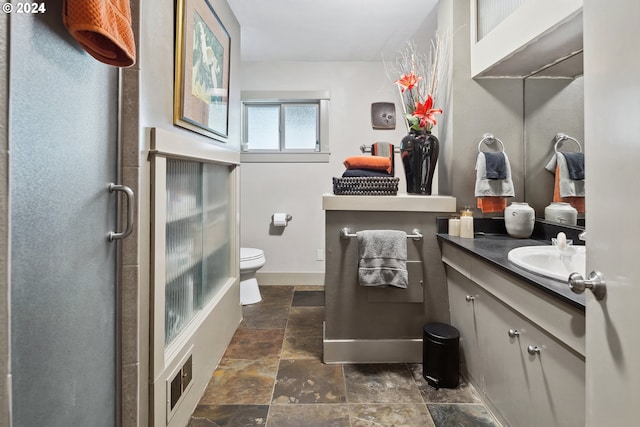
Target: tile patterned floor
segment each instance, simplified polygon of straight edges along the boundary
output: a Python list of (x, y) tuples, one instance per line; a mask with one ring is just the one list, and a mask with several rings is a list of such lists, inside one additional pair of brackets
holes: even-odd
[(244, 319), (212, 377), (187, 427), (227, 427), (250, 426), (281, 427), (384, 427), (392, 426), (421, 427), (469, 426), (500, 427), (498, 423), (480, 402), (471, 386), (462, 380), (457, 390), (433, 389), (422, 379), (421, 364), (388, 364), (326, 365), (322, 363), (322, 323), (324, 319), (324, 292), (319, 287), (261, 286), (262, 302), (243, 307)]

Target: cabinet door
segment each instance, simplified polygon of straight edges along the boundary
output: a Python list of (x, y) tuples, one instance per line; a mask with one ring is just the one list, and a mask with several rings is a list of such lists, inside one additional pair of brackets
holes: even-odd
[[(535, 425), (541, 426), (576, 427), (585, 425), (585, 361), (584, 357), (576, 353), (533, 324), (528, 329), (528, 333), (520, 338), (520, 350), (526, 371), (530, 393), (530, 406), (535, 408)], [(528, 346), (538, 347), (540, 353), (529, 354)]]
[[(510, 425), (526, 427), (562, 427), (583, 426), (585, 414), (584, 397), (585, 387), (584, 383), (585, 369), (584, 359), (533, 323), (494, 298), (484, 298), (483, 303), (482, 319), (483, 325), (478, 336), (482, 345), (482, 356), (485, 361), (484, 381), (486, 395)], [(514, 338), (509, 336), (510, 330), (518, 333)], [(528, 350), (532, 347), (532, 355)]]
[(484, 389), (483, 366), (479, 344), (478, 333), (480, 325), (478, 314), (487, 294), (457, 271), (447, 265), (447, 275), (451, 320), (451, 324), (460, 331), (460, 358), (462, 370), (469, 376), (471, 381), (480, 389)]
[(549, 426), (540, 422), (540, 417), (532, 402), (535, 393), (531, 383), (526, 366), (529, 362), (526, 346), (521, 343), (531, 341), (530, 335), (532, 328), (528, 322), (505, 305), (493, 297), (488, 297), (483, 300), (482, 320), (483, 324), (478, 336), (482, 344), (481, 353), (482, 357), (485, 361), (485, 391), (486, 395), (500, 412), (509, 425), (523, 427), (530, 427)]

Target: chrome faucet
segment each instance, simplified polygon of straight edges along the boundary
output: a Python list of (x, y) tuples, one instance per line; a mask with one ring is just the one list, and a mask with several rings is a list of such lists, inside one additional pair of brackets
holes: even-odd
[(579, 240), (587, 242), (586, 241), (587, 235), (587, 231), (585, 230), (580, 233), (579, 232), (578, 238)]

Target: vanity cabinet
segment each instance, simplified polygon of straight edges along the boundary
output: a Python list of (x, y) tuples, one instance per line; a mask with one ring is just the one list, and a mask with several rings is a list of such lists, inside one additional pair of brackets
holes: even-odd
[[(323, 362), (328, 364), (337, 363), (418, 363), (422, 362), (423, 338), (423, 325), (428, 322), (446, 322), (449, 317), (449, 309), (446, 303), (447, 293), (444, 268), (440, 260), (439, 246), (435, 236), (437, 218), (455, 211), (456, 199), (449, 196), (398, 195), (394, 196), (350, 196), (325, 194), (322, 199), (325, 212), (325, 245), (326, 251), (325, 274), (325, 317), (323, 337)], [(417, 228), (423, 237), (407, 239), (407, 257), (408, 287), (404, 289), (389, 287), (360, 286), (358, 276), (359, 254), (358, 241), (354, 234), (362, 230), (401, 230), (410, 234)], [(346, 227), (349, 231), (346, 236), (342, 232)]]
[(452, 325), (460, 330), (461, 369), (463, 373), (476, 388), (488, 405), (505, 424), (519, 427), (550, 426), (567, 427), (584, 425), (585, 409), (584, 311), (554, 299), (525, 282), (447, 243), (443, 243), (443, 260), (446, 270)]

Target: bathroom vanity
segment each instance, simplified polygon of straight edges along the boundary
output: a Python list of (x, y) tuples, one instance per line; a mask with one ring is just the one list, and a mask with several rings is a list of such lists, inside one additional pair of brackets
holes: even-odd
[(460, 330), (461, 369), (463, 374), (475, 387), (485, 402), (505, 425), (523, 427), (546, 426), (571, 427), (585, 425), (585, 310), (584, 295), (573, 294), (567, 284), (530, 273), (515, 266), (507, 260), (507, 254), (513, 248), (551, 243), (530, 239), (514, 239), (504, 235), (482, 235), (470, 240), (438, 234), (446, 276), (450, 306), (451, 324)]
[[(325, 238), (326, 242), (324, 350), (323, 359), (325, 363), (418, 363), (422, 361), (422, 326), (429, 321), (449, 322), (449, 310), (444, 270), (436, 237), (436, 218), (454, 212), (456, 207), (456, 199), (449, 196), (398, 195), (394, 196), (348, 196), (327, 194), (322, 197), (325, 214)], [(423, 238), (407, 238), (407, 249), (409, 284), (407, 289), (380, 287), (365, 287), (358, 284), (358, 243), (357, 238), (343, 235), (343, 228), (349, 229), (349, 235), (364, 230), (402, 230), (412, 235), (414, 229), (418, 229)]]

